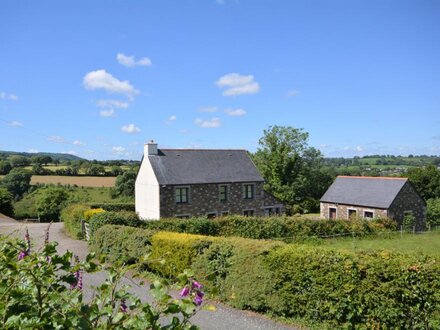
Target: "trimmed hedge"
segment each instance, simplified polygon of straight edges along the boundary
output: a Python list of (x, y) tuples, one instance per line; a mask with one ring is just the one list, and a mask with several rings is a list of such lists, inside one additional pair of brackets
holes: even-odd
[(90, 209), (90, 207), (86, 205), (82, 204), (74, 204), (65, 208), (61, 211), (60, 218), (64, 223), (64, 226), (71, 237), (75, 239), (83, 239), (81, 219), (84, 219), (84, 212)]
[(102, 208), (106, 211), (111, 211), (115, 212), (120, 211), (130, 211), (135, 212), (135, 204), (133, 203), (88, 203), (87, 205), (94, 209)]
[(288, 240), (309, 237), (315, 237), (337, 235), (348, 235), (362, 236), (371, 234), (378, 231), (395, 229), (395, 221), (384, 219), (366, 220), (362, 219), (356, 220), (316, 220), (293, 217), (258, 217), (228, 216), (214, 219), (201, 218), (183, 219), (163, 219), (156, 221), (149, 221), (144, 223), (142, 227), (154, 230), (166, 231), (214, 236), (224, 236), (228, 237), (233, 236), (256, 239), (284, 239)]
[(107, 224), (120, 225), (134, 227), (140, 227), (143, 223), (143, 221), (139, 219), (138, 215), (134, 212), (130, 211), (121, 211), (117, 212), (109, 211), (104, 212), (96, 213), (92, 215), (88, 222), (89, 224), (90, 234), (91, 240), (94, 240), (94, 234), (97, 229)]
[(337, 327), (400, 328), (440, 328), (440, 264), (434, 260), (423, 256), (412, 256), (384, 251), (371, 253), (354, 253), (326, 248), (276, 242), (235, 238), (221, 238), (173, 233), (158, 233), (152, 237), (152, 254), (159, 258), (165, 256), (165, 263), (156, 263), (152, 269), (165, 276), (172, 277), (184, 269), (192, 267), (207, 289), (235, 307), (265, 312), (288, 318), (300, 317), (314, 321), (324, 321), (332, 323)]
[(104, 225), (95, 232), (93, 241), (90, 244), (90, 250), (102, 256), (105, 255), (106, 261), (111, 262), (120, 261), (127, 264), (141, 263), (141, 258), (151, 252), (151, 236), (154, 234), (151, 231), (132, 227), (112, 225)]

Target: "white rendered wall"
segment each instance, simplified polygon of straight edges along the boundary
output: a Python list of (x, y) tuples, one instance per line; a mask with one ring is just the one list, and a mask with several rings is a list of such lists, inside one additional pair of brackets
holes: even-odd
[(135, 207), (136, 211), (141, 219), (146, 220), (156, 220), (160, 218), (160, 206), (159, 189), (159, 185), (151, 165), (149, 161), (148, 156), (144, 156), (143, 160), (136, 179), (135, 186)]

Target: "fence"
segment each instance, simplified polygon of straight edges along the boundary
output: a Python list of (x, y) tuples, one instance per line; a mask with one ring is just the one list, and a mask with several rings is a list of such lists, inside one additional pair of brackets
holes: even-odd
[(90, 232), (89, 225), (86, 221), (82, 219), (81, 221), (82, 227), (82, 232), (83, 236), (87, 239), (85, 240), (88, 241), (90, 240)]

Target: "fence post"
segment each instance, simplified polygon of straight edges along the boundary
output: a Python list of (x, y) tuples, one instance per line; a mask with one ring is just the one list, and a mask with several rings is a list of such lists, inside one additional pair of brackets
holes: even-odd
[(415, 226), (413, 226), (413, 234), (415, 234), (415, 230), (416, 232), (415, 227)]
[(400, 229), (401, 237), (402, 239), (403, 237), (403, 225), (401, 225), (401, 231)]

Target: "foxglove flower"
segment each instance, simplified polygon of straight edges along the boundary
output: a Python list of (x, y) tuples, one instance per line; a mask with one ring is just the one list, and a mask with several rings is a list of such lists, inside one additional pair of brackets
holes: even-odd
[(181, 290), (180, 295), (181, 297), (185, 297), (188, 296), (188, 295), (190, 291), (190, 289), (186, 286)]
[(19, 255), (18, 256), (18, 260), (21, 260), (28, 255), (28, 252), (26, 251), (20, 251)]
[(196, 289), (201, 289), (203, 287), (199, 282), (195, 281), (192, 282), (192, 287)]
[(128, 309), (127, 305), (126, 304), (126, 300), (124, 299), (121, 300), (120, 309), (122, 313), (127, 313)]

